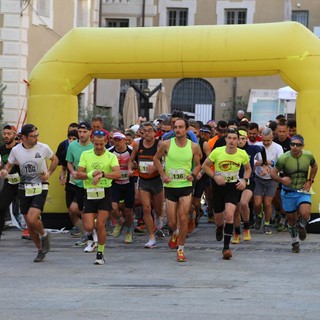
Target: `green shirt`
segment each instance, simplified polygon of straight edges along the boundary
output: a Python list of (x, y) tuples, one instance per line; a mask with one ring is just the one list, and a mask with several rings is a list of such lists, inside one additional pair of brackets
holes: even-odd
[(176, 145), (175, 138), (170, 139), (170, 146), (167, 154), (165, 160), (165, 172), (167, 176), (171, 179), (170, 183), (165, 183), (164, 186), (172, 188), (180, 188), (192, 186), (192, 182), (187, 180), (186, 176), (190, 174), (191, 172), (193, 161), (192, 143), (188, 138), (187, 143), (184, 147), (180, 147)]
[[(95, 154), (93, 148), (92, 150), (84, 151), (80, 158), (79, 167), (85, 168), (87, 174), (88, 173), (95, 170), (99, 170), (105, 173), (111, 173), (113, 167), (119, 166), (118, 160), (115, 154), (109, 152), (109, 151), (105, 150), (104, 154), (99, 156)], [(105, 178), (101, 178), (97, 185), (93, 185), (91, 179), (84, 180), (84, 188), (86, 189), (91, 188), (95, 188), (99, 187), (106, 188), (111, 187), (112, 179)]]
[[(88, 145), (83, 146), (77, 141), (73, 141), (73, 142), (69, 144), (67, 151), (66, 160), (67, 161), (73, 164), (74, 167), (76, 171), (77, 170), (79, 163), (80, 157), (81, 155), (84, 151), (93, 149), (93, 145), (91, 141)], [(70, 174), (70, 180), (71, 184), (72, 182), (79, 187), (83, 188), (83, 180), (76, 179), (72, 179)]]
[(239, 178), (239, 172), (241, 165), (245, 165), (249, 163), (249, 157), (245, 150), (237, 148), (237, 151), (233, 154), (228, 154), (226, 151), (226, 146), (222, 146), (224, 147), (219, 147), (215, 149), (210, 153), (209, 158), (215, 165), (215, 174), (219, 174), (223, 176), (227, 182), (236, 182)]
[(284, 176), (290, 177), (292, 181), (290, 185), (285, 187), (300, 190), (308, 179), (308, 175), (309, 167), (314, 165), (315, 161), (314, 157), (311, 152), (302, 149), (302, 153), (297, 159), (291, 155), (291, 151), (288, 151), (280, 156), (277, 161), (276, 166), (277, 170), (283, 172)]

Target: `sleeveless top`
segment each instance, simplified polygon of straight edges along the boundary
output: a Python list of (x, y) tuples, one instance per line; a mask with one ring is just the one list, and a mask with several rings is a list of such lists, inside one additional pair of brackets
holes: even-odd
[(166, 175), (171, 179), (170, 183), (165, 183), (163, 186), (173, 188), (181, 188), (188, 187), (192, 186), (192, 182), (188, 181), (185, 177), (191, 173), (193, 158), (192, 146), (192, 142), (188, 139), (186, 144), (183, 148), (176, 145), (175, 138), (172, 138), (170, 142), (170, 146), (167, 154), (165, 160), (166, 161), (165, 170)]
[(158, 171), (151, 173), (148, 172), (148, 166), (150, 165), (154, 165), (154, 163), (153, 158), (157, 151), (159, 140), (156, 139), (153, 145), (149, 148), (144, 147), (143, 143), (144, 139), (139, 140), (139, 145), (137, 155), (138, 164), (139, 170), (138, 172), (141, 179), (146, 180), (154, 179), (159, 177), (159, 175)]

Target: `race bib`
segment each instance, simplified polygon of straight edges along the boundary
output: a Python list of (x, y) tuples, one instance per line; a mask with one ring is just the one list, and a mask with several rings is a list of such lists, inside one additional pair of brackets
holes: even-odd
[(153, 165), (153, 162), (149, 161), (140, 161), (139, 164), (139, 169), (140, 173), (149, 173), (148, 167), (151, 165)]
[(103, 199), (105, 197), (105, 193), (104, 188), (88, 188), (87, 191), (87, 199), (90, 200), (96, 200)]
[(41, 194), (43, 190), (48, 190), (48, 185), (46, 184), (38, 183), (36, 184), (26, 184), (24, 185), (25, 191), (25, 196), (29, 197)]
[(181, 180), (186, 180), (186, 174), (184, 169), (179, 169), (173, 170), (175, 169), (169, 169), (169, 176), (171, 179), (176, 181)]
[(21, 179), (20, 180), (20, 175), (17, 173), (13, 173), (15, 174), (9, 174), (7, 175), (8, 183), (14, 185), (20, 183)]
[(227, 183), (237, 182), (238, 180), (238, 173), (234, 172), (221, 172), (221, 173), (219, 172), (224, 178)]
[(121, 170), (121, 178), (118, 180), (127, 180), (128, 178), (128, 170)]

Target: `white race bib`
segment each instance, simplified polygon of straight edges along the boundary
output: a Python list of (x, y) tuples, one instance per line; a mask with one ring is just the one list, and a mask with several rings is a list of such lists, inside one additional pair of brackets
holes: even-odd
[(139, 161), (139, 169), (140, 173), (149, 173), (148, 167), (150, 167), (148, 166), (155, 164), (151, 161)]
[(20, 175), (17, 173), (13, 173), (15, 174), (9, 174), (7, 175), (8, 183), (14, 185), (20, 183), (21, 179), (20, 180)]
[(179, 169), (173, 170), (175, 169), (169, 169), (169, 176), (171, 179), (176, 181), (181, 180), (186, 180), (186, 174), (185, 169)]
[(48, 184), (44, 184), (44, 185), (41, 183), (37, 183), (33, 184), (24, 184), (25, 192), (25, 196), (30, 197), (28, 196), (33, 196), (41, 194), (43, 190), (48, 190)]
[(88, 188), (87, 191), (87, 199), (90, 200), (96, 200), (103, 199), (105, 197), (105, 193), (104, 188)]

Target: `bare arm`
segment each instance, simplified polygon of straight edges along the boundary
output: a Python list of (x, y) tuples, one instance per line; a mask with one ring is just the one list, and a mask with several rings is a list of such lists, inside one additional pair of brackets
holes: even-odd
[(161, 158), (167, 154), (168, 149), (170, 145), (170, 140), (167, 140), (163, 142), (159, 148), (153, 159), (157, 170), (165, 183), (168, 183), (172, 180), (168, 177), (167, 177), (161, 163)]
[(6, 177), (11, 170), (13, 166), (14, 165), (8, 162), (7, 163), (4, 167), (0, 172), (0, 176), (3, 178), (7, 178)]

